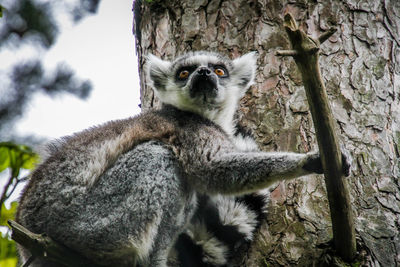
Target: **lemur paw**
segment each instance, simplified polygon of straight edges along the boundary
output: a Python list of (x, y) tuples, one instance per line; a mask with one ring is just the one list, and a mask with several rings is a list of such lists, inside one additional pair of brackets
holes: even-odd
[(308, 154), (307, 162), (303, 165), (303, 169), (310, 172), (320, 174), (324, 173), (323, 172), (322, 164), (319, 152), (312, 152)]
[[(322, 174), (323, 172), (322, 164), (319, 152), (312, 152), (314, 153), (310, 153), (306, 163), (304, 164), (303, 169), (312, 172), (319, 174)], [(348, 153), (345, 149), (342, 149), (342, 172), (346, 177), (349, 176), (351, 172), (350, 157)]]

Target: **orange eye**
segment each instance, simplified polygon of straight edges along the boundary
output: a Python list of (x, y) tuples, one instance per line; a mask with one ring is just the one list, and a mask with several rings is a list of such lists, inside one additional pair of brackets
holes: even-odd
[(185, 70), (184, 70), (179, 73), (179, 77), (180, 79), (184, 79), (188, 78), (189, 74), (189, 71)]
[(223, 76), (225, 74), (224, 70), (223, 70), (219, 68), (218, 68), (213, 71), (219, 76)]

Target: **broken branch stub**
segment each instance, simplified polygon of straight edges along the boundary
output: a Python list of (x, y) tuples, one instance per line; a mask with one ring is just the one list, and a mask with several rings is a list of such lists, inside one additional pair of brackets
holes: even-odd
[(284, 21), (285, 28), (292, 46), (292, 50), (279, 50), (276, 54), (282, 56), (293, 56), (294, 59), (301, 73), (315, 129), (323, 167), (331, 215), (334, 243), (337, 252), (345, 261), (350, 262), (353, 260), (356, 254), (356, 243), (354, 225), (348, 189), (347, 185), (342, 173), (342, 158), (339, 143), (335, 131), (335, 124), (327, 96), (325, 86), (320, 73), (319, 62), (319, 53), (320, 45), (336, 32), (336, 28), (332, 28), (323, 34), (316, 40), (306, 35), (297, 25), (294, 19), (290, 14), (286, 14)]
[(44, 234), (37, 234), (33, 233), (21, 225), (14, 221), (10, 220), (8, 222), (12, 230), (12, 234), (11, 238), (19, 244), (30, 251), (33, 254), (23, 266), (28, 266), (37, 259), (41, 258), (45, 258), (49, 261), (56, 262), (65, 266), (84, 267), (92, 267), (97, 266), (78, 253), (52, 240), (51, 238)]

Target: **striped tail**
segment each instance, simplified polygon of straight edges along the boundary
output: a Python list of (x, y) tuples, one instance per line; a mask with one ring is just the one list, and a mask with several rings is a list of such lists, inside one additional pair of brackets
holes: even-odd
[(266, 196), (254, 193), (238, 197), (226, 196), (211, 196), (203, 195), (199, 197), (198, 208), (187, 230), (179, 236), (174, 248), (177, 266), (184, 267), (212, 267), (233, 266), (230, 262), (238, 252), (239, 248), (243, 248), (243, 245), (250, 243), (264, 218), (264, 209), (266, 201)]

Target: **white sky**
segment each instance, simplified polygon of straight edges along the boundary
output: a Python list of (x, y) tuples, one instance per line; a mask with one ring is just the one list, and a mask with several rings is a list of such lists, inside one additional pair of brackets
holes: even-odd
[(35, 134), (51, 138), (55, 138), (69, 134), (109, 120), (128, 117), (141, 112), (138, 106), (140, 102), (139, 91), (139, 80), (137, 70), (137, 58), (135, 52), (135, 43), (132, 31), (133, 14), (131, 0), (101, 0), (97, 15), (85, 17), (76, 27), (66, 22), (62, 24), (61, 32), (54, 47), (45, 55), (45, 66), (54, 66), (58, 63), (65, 62), (73, 69), (80, 78), (91, 80), (93, 87), (90, 97), (87, 101), (80, 100), (72, 95), (64, 94), (51, 98), (43, 94), (37, 94), (30, 103), (23, 117), (18, 123), (16, 127), (17, 132), (21, 134)]

